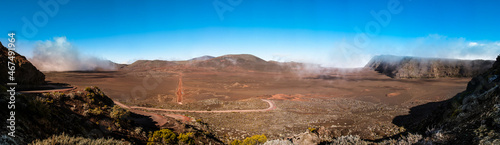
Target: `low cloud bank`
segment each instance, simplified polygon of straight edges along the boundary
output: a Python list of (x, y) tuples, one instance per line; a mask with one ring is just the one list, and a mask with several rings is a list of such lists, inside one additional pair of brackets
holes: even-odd
[(397, 40), (389, 38), (382, 38), (378, 39), (371, 45), (365, 48), (357, 48), (345, 41), (341, 41), (336, 44), (333, 47), (327, 62), (324, 61), (316, 63), (322, 64), (322, 66), (326, 66), (342, 68), (351, 68), (362, 67), (368, 63), (373, 56), (380, 55), (412, 56), (417, 57), (444, 58), (471, 60), (479, 59), (488, 60), (495, 60), (500, 53), (500, 41), (493, 41), (489, 40), (481, 41), (468, 40), (464, 38), (454, 38), (436, 34), (432, 34), (425, 37), (406, 39)]
[(464, 38), (452, 38), (436, 34), (433, 34), (426, 37), (419, 38), (412, 42), (409, 46), (414, 46), (410, 48), (410, 53), (416, 56), (427, 57), (447, 58), (462, 59), (472, 60), (472, 59), (495, 60), (500, 53), (500, 41), (474, 41), (468, 40)]
[(55, 37), (53, 41), (49, 40), (42, 42), (38, 42), (35, 47), (33, 51), (33, 56), (30, 60), (39, 70), (44, 71), (82, 71), (105, 70), (114, 70), (116, 69), (114, 65), (111, 61), (98, 58), (94, 56), (86, 55), (83, 54), (75, 48), (73, 46), (70, 42), (67, 41), (66, 37)]

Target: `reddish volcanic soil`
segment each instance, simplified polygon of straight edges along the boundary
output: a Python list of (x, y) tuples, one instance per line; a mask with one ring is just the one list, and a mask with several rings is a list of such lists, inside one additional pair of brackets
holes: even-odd
[[(242, 110), (263, 109), (270, 106), (260, 99), (267, 99), (274, 102), (276, 109), (264, 112), (212, 113), (186, 112), (177, 112), (181, 115), (186, 115), (194, 119), (201, 119), (213, 128), (218, 136), (227, 136), (238, 138), (259, 134), (265, 134), (270, 138), (287, 137), (291, 135), (303, 132), (309, 127), (322, 128), (329, 131), (331, 136), (336, 136), (350, 134), (359, 134), (362, 138), (375, 139), (400, 133), (402, 129), (390, 123), (395, 116), (407, 114), (411, 107), (429, 102), (434, 102), (448, 99), (465, 89), (470, 78), (410, 79), (394, 79), (367, 69), (336, 71), (329, 71), (321, 74), (298, 72), (281, 73), (277, 72), (243, 71), (218, 71), (214, 69), (198, 70), (183, 70), (159, 69), (151, 71), (146, 70), (138, 71), (94, 72), (45, 72), (47, 80), (56, 83), (68, 83), (78, 87), (93, 86), (99, 86), (110, 98), (131, 106), (137, 106), (170, 110), (204, 110), (208, 111), (227, 110)], [(176, 112), (161, 112), (167, 114), (177, 114)]]
[(182, 99), (184, 92), (183, 93), (182, 82), (182, 72), (179, 76), (178, 86), (177, 89), (176, 93), (177, 97), (177, 103), (182, 104)]

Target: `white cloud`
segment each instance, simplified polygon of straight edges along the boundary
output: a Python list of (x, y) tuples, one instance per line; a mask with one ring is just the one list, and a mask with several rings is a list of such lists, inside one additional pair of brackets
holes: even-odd
[[(418, 56), (425, 57), (450, 58), (461, 59), (483, 59), (494, 60), (500, 53), (500, 47), (499, 42), (495, 41), (470, 41), (464, 38), (459, 38), (439, 37), (427, 36), (413, 41), (406, 46), (414, 50), (413, 52), (419, 52), (417, 53), (408, 53), (408, 55)], [(416, 50), (422, 50), (420, 51), (414, 51)]]
[(476, 42), (469, 42), (469, 46), (472, 47), (477, 46), (479, 44)]
[(85, 55), (81, 54), (71, 43), (67, 41), (66, 37), (55, 37), (53, 41), (48, 40), (44, 42), (38, 42), (35, 47), (33, 51), (33, 56), (30, 60), (39, 70), (46, 71), (62, 71), (85, 70), (94, 70), (98, 69), (109, 70), (113, 70), (114, 68), (110, 61), (104, 60), (93, 56)]
[[(372, 42), (370, 46), (363, 48), (358, 48), (346, 41), (336, 41), (333, 45), (329, 46), (329, 51), (317, 51), (313, 53), (302, 53), (298, 56), (290, 55), (275, 55), (274, 60), (294, 61), (321, 64), (323, 66), (328, 67), (351, 68), (362, 67), (366, 65), (373, 56), (378, 55), (390, 55), (407, 56), (424, 57), (441, 58), (464, 59), (471, 60), (476, 59), (491, 60), (495, 60), (500, 52), (500, 41), (471, 41), (461, 37), (455, 38), (437, 34), (432, 34), (425, 37), (402, 39), (404, 38), (395, 38), (381, 37), (372, 39)], [(318, 49), (309, 49), (313, 51)]]

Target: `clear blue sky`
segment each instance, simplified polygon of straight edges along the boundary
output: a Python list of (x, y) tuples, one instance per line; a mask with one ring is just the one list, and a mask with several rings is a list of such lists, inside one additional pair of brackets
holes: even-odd
[[(326, 65), (339, 66), (336, 62), (357, 61), (364, 61), (373, 55), (386, 54), (436, 57), (447, 54), (443, 57), (474, 59), (478, 58), (487, 59), (495, 58), (500, 52), (500, 8), (500, 1), (428, 0), (396, 0), (401, 8), (400, 13), (392, 14), (387, 26), (381, 27), (379, 33), (369, 37), (370, 43), (365, 47), (356, 47), (353, 41), (359, 33), (355, 28), (359, 28), (363, 31), (371, 21), (377, 22), (370, 12), (386, 11), (391, 0), (366, 0), (361, 1), (327, 0), (243, 0), (238, 4), (232, 4), (225, 0), (218, 0), (220, 4), (224, 5), (233, 11), (226, 11), (220, 16), (213, 4), (215, 0), (151, 0), (147, 1), (99, 0), (70, 0), (65, 4), (59, 4), (58, 12), (52, 17), (45, 12), (42, 6), (38, 5), (36, 0), (7, 0), (0, 5), (1, 17), (0, 34), (5, 34), (0, 40), (5, 43), (7, 33), (13, 31), (17, 33), (21, 48), (19, 52), (30, 57), (36, 43), (47, 41), (53, 41), (55, 37), (66, 37), (68, 42), (81, 52), (118, 62), (131, 62), (138, 59), (155, 59), (176, 60), (205, 55), (217, 55), (240, 53), (254, 54), (267, 60), (315, 62)], [(47, 14), (48, 22), (37, 28), (38, 32), (32, 36), (23, 36), (23, 17), (30, 21), (40, 12)], [(363, 62), (355, 62), (354, 66), (359, 66)], [(39, 0), (43, 2), (58, 0)], [(364, 57), (359, 59), (354, 56)], [(454, 51), (451, 55), (448, 51)]]

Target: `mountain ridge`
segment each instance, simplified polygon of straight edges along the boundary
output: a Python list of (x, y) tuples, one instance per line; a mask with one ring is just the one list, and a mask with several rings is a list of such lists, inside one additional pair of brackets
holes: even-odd
[(364, 66), (366, 67), (388, 76), (392, 78), (429, 78), (452, 77), (472, 77), (482, 73), (486, 71), (495, 62), (492, 60), (463, 60), (457, 59), (435, 58), (412, 57), (408, 56), (380, 55), (374, 57)]

